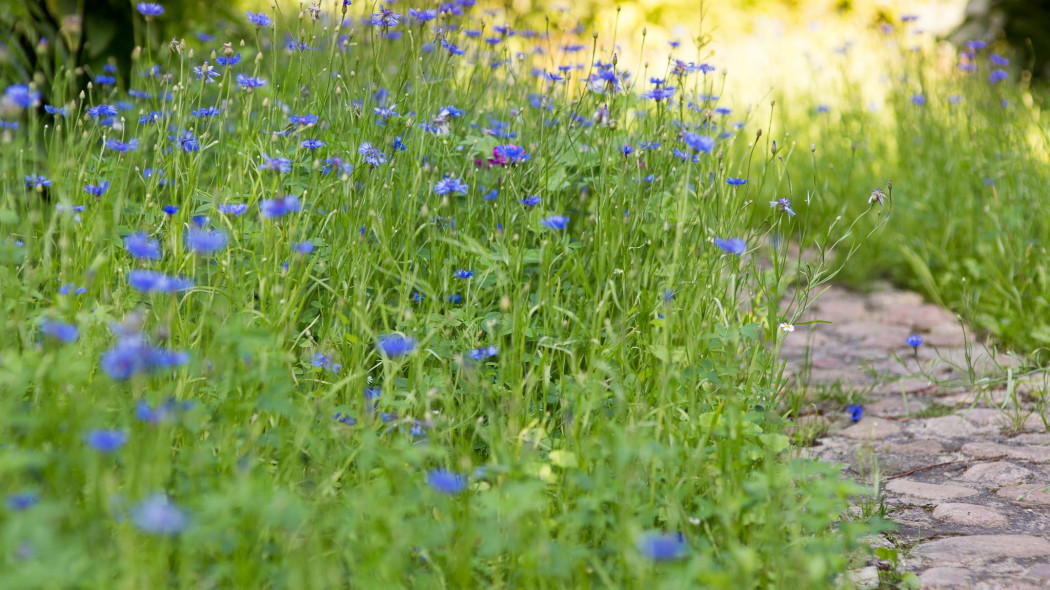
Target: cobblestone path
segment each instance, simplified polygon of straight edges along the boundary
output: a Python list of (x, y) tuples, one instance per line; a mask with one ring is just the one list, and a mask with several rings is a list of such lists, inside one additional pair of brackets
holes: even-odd
[[(1023, 380), (1010, 391), (1005, 383), (961, 387), (943, 383), (966, 376), (966, 348), (974, 342), (952, 314), (912, 293), (885, 288), (866, 296), (835, 287), (822, 294), (806, 318), (832, 322), (800, 326), (787, 337), (782, 350), (796, 385), (806, 390), (806, 401), (794, 428), (797, 437), (810, 432), (812, 457), (846, 465), (845, 474), (869, 485), (877, 479), (884, 494), (885, 515), (901, 525), (882, 541), (897, 547), (902, 555), (901, 570), (917, 573), (923, 588), (1010, 589), (1050, 588), (1050, 435), (1037, 410), (1043, 381)], [(1006, 377), (1008, 363), (998, 366), (981, 346), (972, 347), (977, 379)], [(874, 586), (878, 570), (870, 565), (854, 577), (861, 586)], [(844, 407), (849, 402), (862, 404), (865, 413), (854, 423)], [(904, 342), (913, 333), (924, 339), (916, 351)]]

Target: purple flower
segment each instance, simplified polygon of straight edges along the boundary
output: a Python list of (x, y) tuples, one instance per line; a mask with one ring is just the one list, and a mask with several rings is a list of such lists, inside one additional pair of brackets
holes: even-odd
[(99, 197), (103, 195), (107, 191), (110, 186), (110, 181), (101, 181), (96, 185), (85, 185), (84, 190), (88, 193), (94, 196)]
[(87, 108), (86, 113), (93, 118), (108, 117), (116, 116), (118, 114), (118, 110), (113, 106), (103, 104)]
[(219, 205), (218, 209), (220, 213), (236, 216), (240, 216), (246, 212), (248, 208), (248, 204), (236, 203), (232, 203), (230, 204), (223, 204)]
[(51, 187), (52, 181), (45, 176), (41, 175), (25, 175), (24, 178), (26, 188)]
[(197, 227), (187, 229), (184, 237), (184, 241), (187, 247), (196, 254), (211, 254), (220, 250), (226, 246), (228, 238), (225, 232), (221, 230), (209, 230)]
[(48, 320), (44, 320), (41, 326), (41, 331), (49, 337), (68, 344), (76, 341), (78, 337), (78, 329), (76, 325), (72, 324)]
[(123, 142), (115, 138), (108, 139), (104, 144), (107, 149), (123, 153), (138, 151), (139, 143), (137, 138), (133, 138), (127, 142)]
[(156, 407), (152, 407), (145, 399), (139, 401), (135, 409), (135, 417), (142, 421), (153, 424), (165, 423), (171, 421), (177, 412), (181, 410), (185, 410), (191, 408), (191, 402), (185, 402), (180, 404), (173, 398), (169, 398), (163, 402), (158, 403)]
[(467, 485), (467, 479), (464, 475), (445, 469), (436, 469), (428, 472), (427, 477), (427, 482), (429, 486), (439, 492), (450, 495), (454, 495), (463, 491)]
[(158, 240), (151, 238), (143, 232), (137, 232), (124, 237), (125, 247), (133, 257), (142, 260), (157, 260), (161, 259), (162, 255), (160, 244)]
[(296, 196), (292, 195), (268, 200), (264, 200), (260, 202), (260, 212), (263, 218), (277, 218), (282, 217), (290, 213), (301, 210), (301, 205)]
[(39, 500), (39, 495), (34, 492), (21, 492), (9, 495), (6, 500), (6, 504), (9, 510), (13, 512), (26, 510), (37, 504)]
[(734, 238), (726, 239), (714, 238), (713, 243), (722, 250), (727, 253), (737, 255), (742, 255), (746, 250), (746, 242), (740, 238)]
[(328, 371), (337, 374), (341, 371), (342, 365), (334, 362), (334, 356), (318, 351), (314, 353), (311, 359), (311, 365)]
[(483, 347), (469, 351), (468, 356), (475, 361), (479, 362), (495, 356), (498, 354), (498, 348), (494, 346), (490, 346), (486, 347)]
[(788, 214), (789, 217), (796, 214), (793, 210), (789, 198), (784, 197), (774, 201), (770, 201), (770, 206), (778, 209), (783, 212)]
[(141, 2), (136, 5), (137, 12), (148, 18), (158, 16), (164, 13), (164, 9), (163, 6), (157, 3), (151, 3)]
[(924, 106), (926, 102), (926, 97), (922, 94), (914, 94), (911, 99), (911, 102), (917, 106)]
[(244, 74), (237, 74), (236, 79), (237, 83), (243, 88), (247, 90), (264, 86), (268, 82), (264, 79), (248, 76)]
[(365, 162), (374, 167), (385, 164), (387, 160), (387, 156), (368, 142), (363, 142), (359, 147), (358, 151), (364, 158)]
[(850, 416), (851, 422), (856, 422), (860, 421), (863, 415), (864, 411), (862, 406), (858, 405), (849, 405), (846, 409)]
[(300, 144), (301, 147), (312, 150), (317, 149), (325, 145), (324, 141), (316, 139), (306, 139), (308, 140), (303, 140)]
[(682, 534), (668, 534), (648, 533), (640, 537), (636, 543), (637, 550), (650, 559), (657, 561), (664, 561), (673, 560), (682, 557), (686, 552), (687, 548)]
[(568, 216), (559, 216), (550, 216), (540, 221), (541, 225), (546, 228), (552, 230), (564, 230), (567, 226), (570, 220)]
[(124, 431), (97, 429), (91, 431), (86, 435), (85, 440), (89, 446), (102, 453), (111, 453), (122, 447), (127, 442), (127, 435)]
[(101, 367), (112, 380), (126, 380), (137, 374), (148, 373), (161, 369), (182, 365), (188, 362), (189, 356), (184, 352), (175, 352), (155, 347), (145, 340), (143, 336), (136, 334), (126, 334), (119, 338), (116, 345), (102, 355), (100, 362)]
[(39, 101), (40, 95), (39, 91), (32, 91), (27, 84), (16, 84), (6, 87), (4, 95), (6, 99), (18, 106), (24, 108), (30, 108)]
[(377, 345), (380, 352), (385, 356), (391, 358), (397, 358), (411, 353), (415, 348), (415, 343), (412, 338), (396, 333), (380, 336), (377, 341)]
[(683, 135), (683, 141), (695, 152), (710, 153), (715, 145), (715, 141), (712, 137), (689, 132), (688, 132)]
[(135, 506), (130, 509), (131, 522), (142, 531), (150, 534), (166, 536), (178, 534), (186, 527), (188, 519), (184, 511), (175, 506), (165, 494), (153, 494)]
[(434, 191), (439, 195), (445, 195), (451, 192), (454, 192), (458, 194), (467, 194), (469, 187), (466, 183), (459, 179), (447, 176), (434, 185)]
[(270, 16), (264, 13), (253, 13), (249, 11), (246, 14), (249, 22), (257, 27), (257, 29), (271, 26), (273, 22)]
[(147, 270), (133, 270), (128, 275), (128, 281), (130, 286), (137, 291), (148, 293), (152, 292), (171, 293), (190, 289), (194, 284), (194, 280), (186, 278), (169, 276), (155, 271)]

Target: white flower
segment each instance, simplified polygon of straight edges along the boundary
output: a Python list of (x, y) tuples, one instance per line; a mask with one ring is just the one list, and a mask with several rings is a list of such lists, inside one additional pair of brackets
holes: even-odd
[(795, 325), (785, 322), (784, 322), (779, 325), (780, 330), (786, 333), (792, 333), (795, 329)]

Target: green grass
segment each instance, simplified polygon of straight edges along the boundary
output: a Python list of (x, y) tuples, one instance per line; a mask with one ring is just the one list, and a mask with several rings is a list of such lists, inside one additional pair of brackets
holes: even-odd
[[(152, 46), (136, 58), (130, 89), (94, 84), (81, 98), (64, 64), (40, 73), (51, 105), (68, 105), (67, 119), (7, 105), (0, 154), (0, 305), (4, 318), (0, 338), (0, 494), (30, 493), (39, 503), (0, 514), (5, 588), (63, 588), (593, 587), (834, 588), (869, 534), (885, 526), (872, 510), (855, 520), (846, 511), (866, 488), (839, 478), (837, 467), (800, 458), (781, 430), (792, 412), (777, 347), (823, 282), (887, 274), (969, 312), (980, 327), (1018, 344), (1038, 342), (1040, 261), (1044, 216), (1026, 214), (1044, 182), (1029, 145), (1034, 112), (1020, 105), (1021, 89), (956, 79), (926, 80), (930, 102), (920, 110), (902, 93), (877, 117), (849, 94), (836, 120), (800, 116), (813, 104), (781, 100), (773, 113), (718, 113), (720, 76), (664, 73), (677, 94), (662, 102), (639, 97), (654, 85), (614, 70), (628, 91), (598, 95), (576, 81), (596, 73), (593, 39), (551, 27), (548, 38), (508, 37), (491, 46), (458, 30), (447, 38), (467, 55), (451, 55), (427, 25), (398, 24), (401, 39), (384, 39), (384, 28), (359, 24), (338, 28), (278, 15), (276, 29), (217, 30), (214, 42), (191, 41), (179, 52)], [(175, 293), (142, 293), (127, 278), (141, 268), (194, 279), (194, 287)], [(244, 59), (205, 85), (192, 71), (228, 40)], [(186, 518), (161, 535), (140, 502), (164, 493)], [(194, 253), (186, 233), (200, 215), (229, 241), (214, 254)], [(123, 238), (139, 230), (160, 241), (159, 260), (136, 259)], [(106, 361), (133, 343), (134, 361), (166, 366), (128, 376)], [(410, 336), (417, 346), (405, 357), (380, 354), (377, 339), (392, 332)], [(511, 166), (486, 163), (498, 144), (522, 145), (530, 159)], [(264, 200), (295, 194), (303, 208), (277, 218), (262, 216)], [(95, 428), (121, 431), (128, 441), (109, 454), (87, 441)], [(678, 557), (654, 561), (640, 540), (666, 534)], [(466, 487), (448, 494), (427, 481), (438, 468), (461, 474)], [(871, 181), (894, 176), (888, 207), (868, 203)], [(137, 405), (179, 402), (163, 420), (138, 420)], [(533, 76), (533, 69), (577, 64), (567, 84)], [(45, 333), (49, 321), (75, 324), (79, 336), (69, 344)], [(109, 128), (88, 107), (131, 103)], [(820, 149), (798, 153), (785, 138), (814, 130)], [(932, 100), (954, 84), (968, 98), (957, 110)], [(434, 187), (448, 174), (468, 184), (465, 194), (438, 194)], [(134, 335), (156, 347), (186, 353), (186, 361), (148, 355)], [(102, 147), (104, 140), (135, 138), (140, 148), (124, 153)], [(736, 255), (712, 243), (716, 239), (743, 238), (748, 252)], [(481, 27), (477, 9), (439, 21)], [(367, 141), (388, 159), (371, 166), (358, 150)], [(262, 77), (266, 84), (249, 92), (238, 87), (237, 74)], [(262, 169), (266, 155), (290, 159), (287, 172)], [(711, 150), (694, 150), (685, 131), (714, 139)], [(97, 199), (82, 188), (103, 180), (112, 185)], [(313, 49), (284, 50), (286, 31)], [(811, 260), (791, 256), (793, 243), (819, 253)], [(790, 196), (795, 218), (768, 204)], [(26, 186), (26, 175), (45, 175), (50, 187)], [(243, 216), (219, 211), (232, 202), (248, 205)], [(1008, 92), (1014, 109), (986, 108)], [(489, 346), (498, 353), (478, 362), (469, 353)], [(828, 390), (828, 403), (847, 402), (848, 392)], [(701, 48), (682, 48), (675, 57), (694, 61)], [(354, 168), (324, 172), (333, 156)], [(855, 151), (845, 130), (866, 130)], [(381, 123), (376, 107), (393, 107), (398, 114)], [(211, 105), (222, 113), (208, 119), (192, 114)], [(317, 121), (294, 125), (288, 116), (309, 114)], [(314, 152), (300, 145), (308, 138), (326, 142)], [(984, 174), (998, 178), (994, 191), (980, 183)], [(85, 293), (59, 293), (70, 282)]]

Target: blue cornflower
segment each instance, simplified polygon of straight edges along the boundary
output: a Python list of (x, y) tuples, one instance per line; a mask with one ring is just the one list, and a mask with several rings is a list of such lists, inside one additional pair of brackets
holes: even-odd
[(470, 186), (461, 180), (454, 177), (447, 176), (434, 185), (434, 191), (439, 195), (445, 195), (451, 192), (454, 192), (460, 194), (467, 194)]
[(163, 212), (170, 217), (176, 214), (179, 210), (179, 206), (169, 204), (161, 208)]
[(241, 61), (241, 53), (236, 54), (231, 56), (218, 56), (216, 59), (216, 63), (221, 66), (231, 67), (235, 65)]
[(503, 165), (510, 164), (516, 164), (525, 162), (530, 159), (530, 155), (526, 153), (523, 147), (511, 144), (496, 145), (492, 151), (498, 163)]
[(924, 106), (926, 102), (926, 97), (922, 94), (914, 94), (911, 99), (911, 102), (917, 106)]
[(862, 406), (858, 405), (849, 405), (846, 409), (850, 416), (851, 422), (856, 422), (860, 421), (863, 415), (864, 411)]
[(25, 175), (24, 178), (26, 188), (51, 187), (52, 181), (45, 176), (41, 175)]
[(39, 101), (40, 92), (31, 90), (27, 84), (16, 84), (7, 87), (5, 90), (5, 97), (18, 106), (24, 108), (30, 108)]
[(640, 537), (636, 543), (637, 550), (647, 557), (655, 561), (663, 561), (677, 559), (685, 554), (687, 548), (682, 534), (667, 534), (649, 533)]
[(220, 250), (226, 246), (228, 238), (226, 233), (221, 230), (210, 230), (197, 227), (188, 229), (185, 233), (184, 240), (187, 247), (193, 252), (199, 254), (211, 254)]
[(158, 240), (151, 238), (143, 232), (137, 232), (124, 237), (125, 247), (135, 258), (145, 260), (159, 260), (162, 256), (160, 244)]
[(715, 141), (712, 137), (689, 132), (688, 132), (683, 135), (683, 142), (695, 152), (710, 153), (715, 145)]
[(110, 76), (102, 74), (97, 74), (94, 79), (94, 83), (101, 86), (112, 85), (116, 84), (116, 79), (114, 76)]
[(67, 323), (48, 320), (44, 320), (41, 326), (41, 331), (48, 336), (64, 343), (71, 343), (76, 341), (78, 337), (78, 329), (76, 325)]
[(185, 402), (180, 404), (173, 398), (169, 398), (163, 402), (158, 403), (156, 407), (152, 407), (147, 400), (143, 399), (138, 402), (135, 409), (135, 414), (136, 418), (144, 422), (155, 424), (165, 423), (171, 421), (180, 410), (188, 410), (191, 406), (191, 402)]
[(410, 354), (415, 348), (415, 341), (411, 338), (397, 333), (393, 333), (380, 336), (377, 341), (377, 345), (380, 352), (386, 357), (395, 358)]
[(128, 275), (128, 283), (135, 290), (146, 293), (154, 292), (167, 293), (172, 293), (190, 289), (194, 284), (194, 280), (186, 278), (169, 276), (159, 272), (148, 270), (133, 270)]
[(494, 346), (489, 346), (472, 350), (468, 352), (469, 357), (475, 361), (479, 362), (495, 356), (498, 354), (498, 348)]
[(107, 191), (110, 186), (110, 181), (101, 181), (96, 185), (85, 185), (84, 190), (88, 193), (94, 196), (98, 197), (102, 195)]
[(289, 115), (288, 119), (290, 124), (292, 124), (298, 127), (303, 126), (307, 126), (315, 124), (319, 119), (319, 115), (309, 114), (304, 115)]
[(379, 13), (373, 13), (371, 16), (371, 24), (374, 26), (392, 27), (399, 24), (402, 17), (402, 14), (394, 12), (386, 6), (382, 6)]
[(438, 14), (437, 9), (424, 9), (418, 10), (411, 7), (408, 11), (408, 17), (415, 20), (419, 23), (422, 24), (437, 18)]
[(230, 204), (223, 204), (219, 205), (218, 209), (220, 213), (236, 216), (240, 216), (246, 212), (248, 208), (248, 204), (238, 203), (232, 203)]
[(154, 347), (139, 334), (122, 335), (114, 347), (106, 351), (100, 359), (101, 368), (111, 378), (115, 380), (126, 380), (137, 374), (183, 365), (189, 361), (188, 353), (171, 351)]
[(311, 359), (311, 364), (315, 367), (322, 368), (330, 372), (337, 374), (341, 371), (342, 365), (334, 362), (334, 357), (331, 355), (327, 355), (320, 351), (314, 353)]
[(127, 434), (119, 430), (114, 430), (96, 429), (87, 433), (85, 440), (89, 446), (102, 453), (110, 453), (115, 451), (122, 447), (127, 441)]
[(347, 426), (354, 426), (356, 423), (356, 419), (348, 415), (346, 415), (340, 412), (333, 415), (333, 419)]
[(13, 512), (26, 510), (36, 505), (39, 500), (39, 495), (35, 492), (19, 492), (8, 496), (5, 503), (9, 510)]
[(174, 505), (166, 495), (158, 493), (150, 496), (130, 509), (131, 522), (142, 531), (150, 534), (166, 536), (178, 534), (186, 527), (188, 519), (184, 511)]
[(340, 175), (344, 175), (349, 176), (354, 169), (354, 166), (338, 157), (333, 157), (325, 159), (321, 172), (326, 175), (330, 173), (333, 170), (338, 171)]
[(651, 99), (658, 102), (662, 100), (672, 98), (676, 91), (676, 87), (658, 87), (653, 89), (646, 91), (641, 94), (641, 97), (647, 99)]
[(122, 153), (133, 152), (138, 151), (139, 143), (136, 137), (127, 142), (123, 142), (115, 138), (112, 138), (105, 141), (105, 148)]
[(263, 218), (278, 218), (293, 212), (301, 211), (301, 205), (296, 196), (292, 195), (261, 201), (259, 206), (261, 214)]
[(796, 214), (793, 210), (789, 198), (784, 197), (773, 201), (769, 202), (771, 207), (776, 208), (780, 210), (785, 213), (787, 213), (789, 217)]
[(385, 154), (368, 142), (364, 142), (359, 146), (358, 151), (364, 158), (365, 162), (374, 167), (379, 166), (386, 163), (387, 157)]
[(66, 117), (68, 116), (68, 110), (66, 106), (57, 107), (50, 105), (44, 105), (44, 108), (47, 113), (52, 115)]
[(455, 278), (460, 279), (468, 279), (472, 277), (474, 273), (471, 270), (459, 269), (454, 272)]
[(264, 13), (253, 13), (249, 11), (246, 13), (247, 19), (251, 24), (255, 25), (257, 29), (271, 26), (273, 22), (270, 16)]
[(1008, 73), (1004, 70), (1000, 69), (995, 69), (990, 73), (989, 78), (989, 83), (996, 84), (1004, 80), (1008, 77)]
[(118, 112), (117, 108), (114, 106), (103, 104), (91, 107), (86, 109), (87, 114), (93, 118), (108, 117), (116, 116)]
[(728, 177), (726, 181), (728, 185), (739, 186), (743, 185), (747, 183), (747, 179), (744, 179), (732, 177)]
[(203, 62), (200, 66), (194, 66), (193, 71), (196, 80), (204, 80), (205, 83), (210, 83), (220, 76), (218, 69), (207, 62)]
[(464, 475), (445, 469), (436, 469), (428, 472), (427, 477), (427, 482), (429, 486), (437, 491), (445, 494), (454, 495), (463, 491), (467, 485), (467, 479)]
[(157, 3), (151, 3), (141, 2), (136, 5), (137, 12), (148, 18), (161, 15), (164, 11), (163, 6)]
[(168, 135), (169, 139), (178, 143), (181, 149), (186, 153), (200, 151), (200, 146), (199, 141), (191, 131), (187, 131), (178, 136)]
[(527, 207), (533, 207), (539, 204), (541, 201), (540, 197), (536, 195), (531, 195), (519, 201)]
[(303, 140), (300, 144), (301, 147), (312, 150), (317, 149), (325, 145), (324, 141), (316, 139), (306, 139), (308, 140)]
[(217, 116), (222, 114), (222, 112), (217, 106), (211, 105), (213, 106), (204, 107), (199, 109), (195, 109), (191, 111), (192, 115), (199, 118), (205, 118)]
[(315, 245), (309, 240), (304, 241), (294, 245), (293, 248), (297, 253), (303, 255), (307, 255), (311, 253), (315, 250)]
[(564, 230), (570, 221), (568, 216), (555, 216), (551, 216), (544, 219), (540, 222), (543, 227), (553, 230)]
[(923, 339), (919, 336), (915, 334), (911, 334), (906, 340), (906, 344), (914, 349), (916, 349), (923, 343)]
[(727, 253), (737, 255), (742, 255), (746, 249), (746, 242), (740, 238), (734, 238), (726, 239), (714, 238), (713, 243), (722, 250)]
[(991, 54), (988, 59), (995, 65), (999, 67), (1006, 67), (1010, 63), (1008, 59), (996, 54)]
[(237, 74), (236, 79), (237, 83), (243, 88), (247, 90), (264, 86), (267, 83), (265, 79), (244, 75), (246, 74)]
[(68, 283), (61, 286), (58, 291), (60, 295), (68, 295), (72, 293), (78, 296), (86, 293), (87, 289), (86, 287), (78, 287), (73, 283)]
[(270, 170), (281, 173), (286, 173), (292, 171), (292, 163), (289, 158), (277, 157), (270, 157), (265, 153), (262, 155), (263, 159), (263, 163), (258, 166), (258, 170)]

